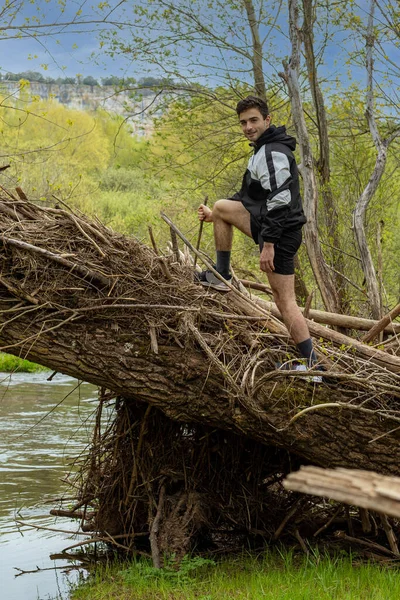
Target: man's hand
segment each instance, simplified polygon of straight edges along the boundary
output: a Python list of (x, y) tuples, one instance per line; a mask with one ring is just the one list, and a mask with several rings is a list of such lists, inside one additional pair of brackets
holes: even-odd
[(212, 216), (212, 211), (210, 208), (203, 204), (201, 204), (198, 209), (198, 217), (200, 221), (211, 222), (213, 221)]
[(264, 242), (264, 245), (260, 255), (260, 267), (261, 271), (267, 273), (275, 271), (274, 262), (274, 244), (270, 243)]

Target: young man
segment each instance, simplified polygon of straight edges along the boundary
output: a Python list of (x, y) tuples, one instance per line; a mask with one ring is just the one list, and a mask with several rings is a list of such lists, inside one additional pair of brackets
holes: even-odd
[[(216, 201), (212, 210), (203, 204), (198, 209), (199, 220), (213, 223), (217, 258), (216, 269), (226, 280), (230, 280), (230, 259), (234, 226), (253, 239), (260, 249), (260, 269), (267, 274), (276, 304), (291, 336), (310, 367), (317, 362), (307, 324), (296, 302), (294, 283), (294, 258), (302, 239), (302, 227), (306, 221), (302, 207), (297, 166), (293, 154), (297, 141), (286, 134), (285, 127), (273, 127), (266, 102), (254, 96), (249, 96), (239, 102), (236, 108), (242, 130), (254, 150), (245, 173), (240, 191), (230, 198)], [(222, 291), (229, 291), (229, 287), (221, 281), (210, 271), (204, 271), (198, 276), (202, 285)]]

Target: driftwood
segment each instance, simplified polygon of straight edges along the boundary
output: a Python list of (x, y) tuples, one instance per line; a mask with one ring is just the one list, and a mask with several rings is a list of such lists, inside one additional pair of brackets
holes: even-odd
[(284, 487), (289, 490), (300, 492), (317, 496), (322, 496), (348, 504), (357, 506), (390, 516), (400, 518), (400, 477), (384, 476), (374, 472), (351, 469), (326, 469), (310, 466), (304, 466), (297, 472), (289, 473), (284, 482)]

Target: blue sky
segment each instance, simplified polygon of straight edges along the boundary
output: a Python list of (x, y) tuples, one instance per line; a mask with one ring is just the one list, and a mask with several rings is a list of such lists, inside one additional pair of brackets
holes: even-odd
[[(139, 4), (138, 0), (111, 0), (93, 5), (93, 0), (36, 0), (33, 4), (28, 0), (11, 0), (11, 4), (19, 5), (20, 9), (13, 20), (7, 16), (0, 20), (3, 29), (0, 33), (1, 68), (3, 73), (33, 70), (55, 78), (68, 76), (89, 75), (99, 78), (109, 75), (128, 76), (138, 78), (149, 75), (157, 76), (161, 73), (160, 69), (141, 63), (135, 63), (128, 54), (116, 54), (113, 58), (99, 48), (99, 30), (105, 27), (97, 22), (86, 25), (72, 25), (60, 31), (40, 29), (40, 33), (47, 33), (42, 37), (25, 37), (14, 39), (17, 31), (5, 28), (7, 24), (15, 27), (23, 24), (25, 19), (38, 18), (40, 23), (64, 23), (70, 21), (91, 21), (102, 19), (107, 11), (112, 19), (126, 23), (134, 23), (133, 7)], [(333, 40), (328, 41), (325, 56), (325, 64), (319, 74), (333, 81), (336, 76), (345, 86), (348, 82), (348, 66), (346, 62), (346, 51), (353, 48), (354, 41), (348, 38), (348, 32), (337, 31)], [(272, 73), (282, 69), (281, 59), (290, 52), (287, 34), (288, 23), (283, 11), (276, 22), (282, 31), (272, 48), (277, 59), (265, 68)], [(207, 73), (209, 82), (215, 85), (219, 82), (216, 53), (212, 47), (203, 48), (199, 55), (203, 54), (203, 76)], [(222, 0), (212, 0), (213, 10), (206, 9), (202, 17), (220, 33), (222, 29), (218, 22), (217, 8), (222, 13), (229, 13)], [(182, 72), (188, 71), (192, 58), (188, 49), (175, 44)], [(221, 59), (233, 74), (238, 67), (238, 57), (228, 51)], [(224, 35), (235, 44), (241, 43), (238, 27), (233, 25), (230, 33), (225, 24)], [(230, 3), (229, 22), (242, 24), (239, 11), (234, 10), (235, 3)], [(365, 22), (370, 0), (359, 0), (358, 13)], [(366, 75), (364, 67), (353, 68), (352, 77), (365, 84)], [(388, 49), (389, 56), (395, 63), (400, 64), (399, 50)], [(129, 40), (129, 31), (127, 26), (116, 36), (121, 40)], [(162, 26), (157, 22), (145, 34), (150, 38)], [(264, 0), (264, 6), (270, 10), (274, 0)], [(99, 4), (106, 5), (102, 10), (98, 8)], [(0, 0), (0, 8), (6, 1)], [(197, 73), (202, 71), (198, 66)], [(42, 65), (47, 65), (46, 71)]]
[[(15, 39), (16, 31), (9, 30), (0, 37), (1, 67), (2, 72), (20, 72), (28, 70), (38, 71), (47, 76), (56, 77), (74, 76), (79, 73), (99, 77), (111, 74), (121, 75), (129, 64), (123, 57), (110, 58), (103, 51), (100, 57), (98, 34), (101, 24), (92, 23), (87, 25), (71, 25), (62, 29), (51, 28), (38, 30), (41, 35), (36, 38), (30, 35), (30, 30), (26, 29), (27, 36)], [(36, 0), (35, 5), (28, 1), (20, 2), (21, 9), (11, 24), (15, 26), (23, 24), (27, 18), (33, 25), (33, 20), (36, 16), (42, 24), (63, 23), (73, 21), (89, 21), (101, 18), (104, 14), (92, 8), (91, 3), (86, 0), (78, 2), (74, 0), (66, 0), (65, 7), (60, 7), (58, 0)], [(76, 18), (78, 10), (83, 12)], [(110, 2), (112, 6), (119, 2)]]

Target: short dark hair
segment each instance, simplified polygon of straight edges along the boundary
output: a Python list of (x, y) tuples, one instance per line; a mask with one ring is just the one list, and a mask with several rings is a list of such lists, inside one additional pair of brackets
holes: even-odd
[(266, 101), (258, 97), (250, 95), (243, 99), (239, 101), (236, 107), (236, 111), (239, 117), (242, 112), (243, 112), (249, 109), (254, 108), (258, 109), (264, 119), (269, 115), (269, 111), (268, 106)]

